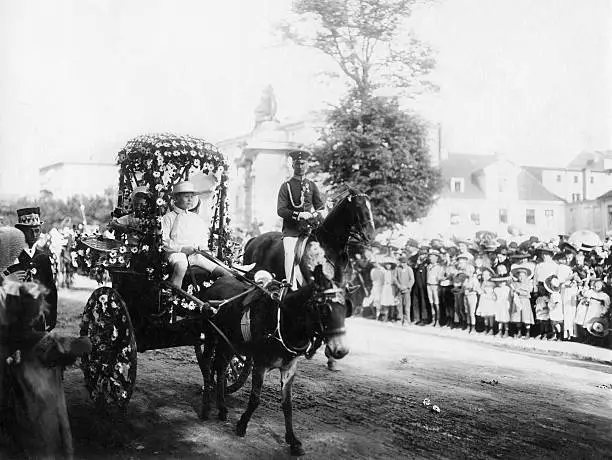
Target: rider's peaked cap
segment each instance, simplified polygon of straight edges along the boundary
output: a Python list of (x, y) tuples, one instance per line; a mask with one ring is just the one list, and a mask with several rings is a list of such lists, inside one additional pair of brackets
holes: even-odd
[(293, 161), (306, 160), (311, 156), (311, 153), (305, 150), (293, 150), (288, 153), (288, 154), (292, 159)]
[(22, 208), (17, 210), (18, 223), (15, 225), (17, 228), (22, 227), (36, 227), (42, 225), (44, 222), (40, 218), (40, 207), (30, 207), (28, 208)]
[(192, 182), (188, 181), (183, 181), (174, 185), (172, 192), (173, 194), (186, 193), (199, 193), (196, 189), (194, 184)]

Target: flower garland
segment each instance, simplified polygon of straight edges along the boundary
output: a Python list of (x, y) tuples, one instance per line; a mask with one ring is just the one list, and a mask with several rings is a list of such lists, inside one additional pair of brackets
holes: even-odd
[(161, 222), (170, 201), (173, 185), (197, 172), (214, 175), (217, 179), (213, 197), (214, 217), (211, 223), (208, 247), (213, 253), (224, 261), (228, 261), (231, 256), (233, 246), (230, 238), (229, 227), (228, 172), (229, 167), (221, 152), (213, 145), (199, 138), (163, 133), (143, 135), (130, 140), (117, 156), (117, 162), (120, 168), (119, 175), (119, 196), (116, 212), (122, 215), (130, 212), (129, 197), (136, 186), (147, 185), (151, 195), (152, 209), (147, 218), (142, 219), (142, 232), (150, 238), (135, 250), (127, 246), (124, 252), (111, 255), (95, 254), (90, 248), (82, 247), (80, 266), (92, 273), (114, 267), (133, 268), (132, 257), (126, 257), (127, 252), (139, 255), (139, 266), (143, 266), (150, 279), (162, 280), (168, 264), (163, 256)]

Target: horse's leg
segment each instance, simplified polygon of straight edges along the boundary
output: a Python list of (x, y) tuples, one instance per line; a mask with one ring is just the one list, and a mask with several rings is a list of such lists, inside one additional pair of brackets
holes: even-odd
[(247, 408), (241, 417), (237, 424), (236, 431), (239, 436), (245, 436), (248, 423), (253, 413), (259, 405), (260, 403), (261, 392), (266, 371), (267, 370), (265, 366), (255, 361), (255, 365), (252, 374), (252, 388)]
[(297, 366), (297, 359), (293, 359), (289, 365), (281, 368), (281, 381), (282, 407), (284, 415), (286, 431), (285, 438), (286, 441), (290, 446), (291, 455), (297, 456), (301, 456), (305, 454), (301, 441), (296, 437), (293, 430), (292, 415), (292, 384), (294, 379)]
[(212, 378), (211, 371), (211, 364), (215, 346), (214, 339), (207, 337), (203, 344), (196, 344), (194, 348), (195, 348), (196, 357), (202, 374), (203, 380), (201, 410), (201, 419), (205, 420), (209, 419), (211, 407)]
[(231, 353), (225, 346), (222, 350), (218, 347), (214, 360), (214, 369), (216, 376), (216, 396), (219, 420), (226, 421), (228, 410), (225, 402), (226, 380), (225, 376), (228, 368), (231, 357)]

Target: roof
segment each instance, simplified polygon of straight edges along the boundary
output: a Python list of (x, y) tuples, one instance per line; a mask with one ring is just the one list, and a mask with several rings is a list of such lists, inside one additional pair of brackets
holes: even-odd
[(518, 181), (518, 199), (524, 201), (559, 201), (564, 202), (565, 200), (554, 194), (544, 187), (540, 181), (525, 168), (521, 168), (517, 179)]
[[(476, 178), (483, 169), (501, 159), (497, 156), (491, 155), (461, 154), (449, 154), (448, 158), (444, 159), (440, 164), (440, 168), (444, 179), (442, 194), (448, 197), (453, 197), (469, 199), (486, 199), (485, 193), (478, 184)], [(564, 202), (565, 200), (551, 192), (543, 186), (536, 176), (526, 167), (519, 167), (520, 171), (517, 179), (518, 199), (524, 201), (555, 201)], [(461, 193), (453, 193), (450, 189), (450, 178), (464, 178), (464, 191)]]
[(452, 153), (445, 159), (440, 162), (440, 168), (443, 178), (445, 179), (442, 192), (444, 194), (451, 194), (450, 183), (450, 178), (463, 178), (465, 183), (464, 190), (460, 195), (463, 198), (473, 199), (478, 198), (485, 199), (484, 191), (480, 188), (475, 180), (474, 173), (497, 161), (497, 157), (490, 155), (464, 154), (458, 154)]
[(603, 194), (596, 198), (596, 200), (604, 200), (612, 198), (612, 190), (609, 190), (609, 191)]
[(609, 150), (605, 151), (600, 151), (582, 152), (575, 157), (567, 166), (568, 169), (576, 169), (580, 170), (586, 168), (597, 171), (601, 171), (605, 170), (604, 165), (604, 160), (612, 160), (612, 151)]

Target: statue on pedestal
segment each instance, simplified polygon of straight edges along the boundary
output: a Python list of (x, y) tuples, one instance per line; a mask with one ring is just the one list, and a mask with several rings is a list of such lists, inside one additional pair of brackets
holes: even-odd
[(270, 121), (279, 122), (276, 118), (277, 107), (277, 103), (272, 86), (268, 85), (263, 91), (259, 104), (254, 110), (255, 116), (255, 128), (259, 127), (262, 123)]

